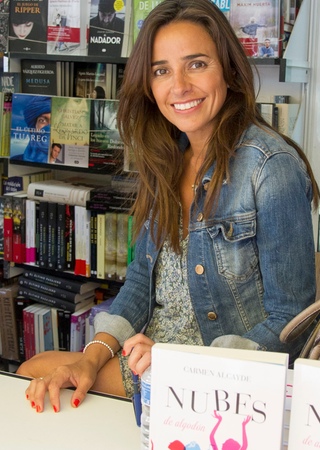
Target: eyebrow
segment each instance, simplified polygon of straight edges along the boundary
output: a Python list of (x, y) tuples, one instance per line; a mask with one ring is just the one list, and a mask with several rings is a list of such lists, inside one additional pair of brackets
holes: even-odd
[[(208, 55), (201, 53), (198, 53), (194, 54), (188, 55), (182, 58), (182, 60), (187, 60), (185, 61), (191, 60), (195, 58), (202, 57), (208, 57)], [(160, 60), (158, 61), (152, 62), (151, 65), (152, 67), (158, 65), (160, 65), (168, 63), (168, 61), (166, 60)]]

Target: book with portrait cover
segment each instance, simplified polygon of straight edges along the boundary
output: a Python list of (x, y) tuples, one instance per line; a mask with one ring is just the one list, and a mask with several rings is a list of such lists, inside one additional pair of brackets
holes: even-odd
[(280, 21), (280, 4), (279, 0), (257, 0), (253, 2), (247, 0), (239, 2), (238, 0), (230, 0), (230, 11), (229, 20), (231, 25), (249, 57), (259, 57), (261, 48), (264, 47), (265, 39), (270, 39), (270, 44), (274, 51), (274, 57), (279, 57)]
[(87, 55), (87, 36), (89, 20), (89, 15), (90, 3), (86, 0), (49, 0), (48, 3), (47, 54), (66, 55), (70, 54), (75, 55)]
[(123, 165), (123, 160), (124, 146), (119, 134), (116, 122), (116, 118), (118, 105), (118, 100), (110, 100), (103, 99), (99, 100), (91, 100), (91, 115), (89, 155), (89, 168), (97, 169), (102, 173), (115, 173), (119, 171)]
[(130, 20), (130, 14), (131, 8), (126, 7), (129, 0), (116, 1), (112, 0), (91, 0), (89, 30), (88, 55), (94, 56), (99, 55), (106, 55), (113, 58), (118, 58), (122, 56), (123, 48), (125, 41), (124, 37), (125, 27), (125, 22)]
[(51, 137), (51, 144), (60, 144), (62, 147), (59, 157), (59, 163), (57, 159), (55, 164), (61, 164), (65, 166), (82, 167), (88, 167), (89, 153), (90, 123), (90, 99), (83, 98), (61, 97), (52, 97), (52, 104)]
[(47, 96), (18, 93), (13, 95), (12, 100), (11, 142), (10, 140), (10, 159), (42, 163), (47, 163), (49, 155), (50, 138), (51, 102), (51, 97)]
[(282, 450), (282, 441), (288, 360), (288, 355), (283, 353), (211, 347), (168, 344), (155, 344), (152, 348), (152, 354), (150, 416), (150, 432), (151, 448), (159, 449), (172, 448), (216, 449), (229, 448), (243, 448), (265, 450)]
[(320, 411), (320, 392), (318, 386), (320, 371), (320, 360), (305, 359), (299, 358), (294, 362), (293, 381), (289, 434), (288, 450), (302, 450), (314, 448), (319, 448), (319, 433)]
[(9, 52), (32, 53), (37, 53), (46, 54), (47, 40), (47, 25), (48, 3), (46, 0), (36, 0), (32, 2), (24, 0), (10, 0), (9, 21)]

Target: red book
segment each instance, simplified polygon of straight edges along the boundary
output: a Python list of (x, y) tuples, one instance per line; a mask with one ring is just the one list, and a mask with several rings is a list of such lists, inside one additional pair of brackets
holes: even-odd
[(12, 261), (12, 246), (13, 228), (12, 205), (12, 196), (7, 195), (9, 196), (4, 196), (4, 221), (3, 225), (4, 239), (4, 260), (11, 261)]

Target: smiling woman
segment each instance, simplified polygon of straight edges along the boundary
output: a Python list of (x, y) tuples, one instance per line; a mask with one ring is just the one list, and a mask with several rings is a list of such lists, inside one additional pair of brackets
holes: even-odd
[(27, 391), (28, 400), (39, 412), (43, 410), (43, 400), (46, 389), (50, 391), (50, 399), (55, 411), (59, 410), (58, 387), (74, 385), (73, 405), (78, 407), (90, 387), (110, 393), (131, 396), (133, 392), (130, 369), (140, 376), (151, 362), (151, 349), (155, 342), (166, 342), (288, 352), (292, 362), (299, 353), (306, 335), (289, 344), (281, 343), (279, 337), (281, 331), (291, 318), (314, 301), (315, 291), (313, 234), (311, 216), (311, 204), (318, 205), (318, 189), (308, 162), (300, 148), (286, 136), (281, 135), (264, 121), (256, 107), (253, 72), (243, 49), (225, 16), (210, 0), (163, 0), (145, 20), (128, 61), (120, 94), (118, 124), (122, 139), (135, 158), (139, 175), (136, 201), (134, 205), (136, 232), (135, 258), (128, 268), (125, 282), (108, 312), (101, 312), (95, 316), (95, 339), (83, 355), (57, 352), (38, 355), (21, 366), (17, 373), (45, 379), (32, 381)]

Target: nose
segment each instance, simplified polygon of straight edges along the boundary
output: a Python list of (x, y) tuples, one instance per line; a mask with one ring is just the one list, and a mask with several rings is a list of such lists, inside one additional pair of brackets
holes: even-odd
[(184, 72), (186, 71), (180, 70), (175, 72), (174, 73), (172, 79), (172, 91), (176, 94), (182, 95), (185, 92), (189, 91), (191, 87), (191, 83), (187, 73)]

